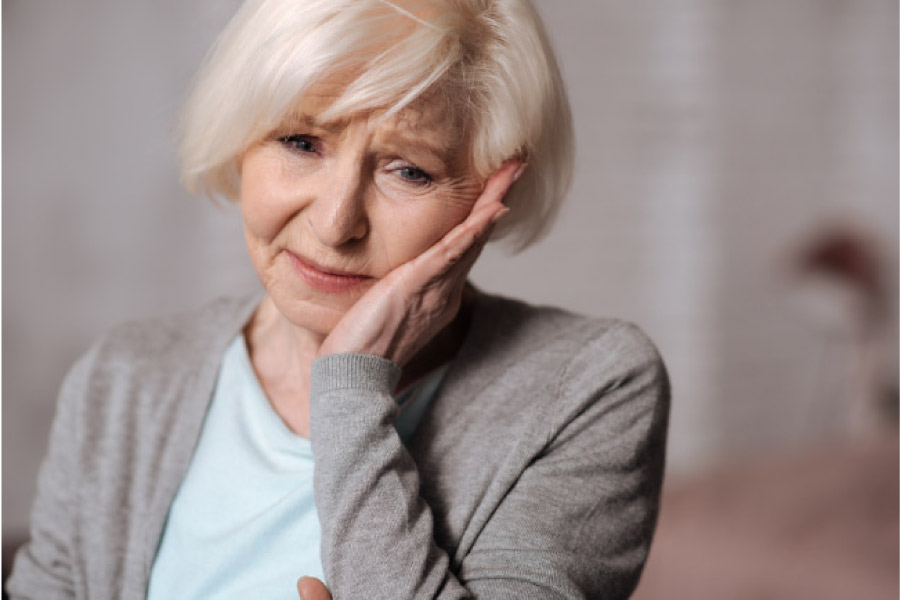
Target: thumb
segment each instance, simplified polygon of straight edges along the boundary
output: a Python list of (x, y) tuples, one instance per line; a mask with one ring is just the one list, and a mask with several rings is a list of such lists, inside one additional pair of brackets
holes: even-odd
[(322, 581), (316, 578), (308, 576), (304, 576), (298, 580), (297, 585), (298, 594), (302, 600), (332, 600), (332, 596)]

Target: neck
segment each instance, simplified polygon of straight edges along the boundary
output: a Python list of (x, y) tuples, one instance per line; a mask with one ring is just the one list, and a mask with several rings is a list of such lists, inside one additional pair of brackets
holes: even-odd
[(274, 304), (269, 296), (266, 295), (244, 329), (244, 335), (251, 361), (260, 379), (268, 382), (293, 380), (307, 383), (311, 364), (324, 337), (315, 333), (295, 326), (284, 317)]

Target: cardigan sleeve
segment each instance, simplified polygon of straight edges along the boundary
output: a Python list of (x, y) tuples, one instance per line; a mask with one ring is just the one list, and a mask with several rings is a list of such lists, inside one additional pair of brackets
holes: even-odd
[(595, 339), (572, 357), (559, 377), (556, 405), (562, 408), (547, 417), (548, 441), (529, 464), (488, 521), (462, 565), (460, 575), (476, 598), (546, 598), (629, 599), (639, 579), (655, 528), (664, 467), (670, 391), (667, 373), (654, 345), (635, 326), (624, 324), (608, 335)]
[(617, 347), (611, 348), (608, 336), (588, 344), (572, 356), (559, 375), (558, 398), (538, 398), (534, 401), (561, 407), (546, 424), (546, 440), (491, 516), (458, 569), (451, 569), (448, 554), (434, 542), (432, 512), (419, 495), (419, 470), (391, 425), (398, 407), (389, 392), (400, 373), (398, 366), (376, 356), (338, 355), (320, 358), (313, 366), (311, 401), (313, 451), (316, 459), (315, 489), (322, 530), (322, 557), (326, 580), (337, 600), (364, 598), (627, 598), (635, 587), (646, 558), (655, 523), (663, 469), (669, 393), (666, 372), (654, 347), (634, 328), (618, 335)]
[(430, 509), (418, 495), (419, 477), (416, 465), (406, 450), (393, 426), (398, 406), (390, 393), (400, 376), (400, 367), (378, 356), (345, 354), (322, 357), (313, 363), (310, 399), (312, 448), (315, 459), (314, 487), (322, 534), (321, 556), (327, 584), (336, 599), (371, 598), (466, 598), (469, 594), (449, 571), (449, 557), (433, 540), (433, 523)]
[(17, 552), (6, 590), (13, 600), (20, 599), (51, 600), (75, 597), (79, 579), (78, 566), (79, 557), (76, 547), (76, 518), (79, 487), (77, 479), (80, 432), (80, 404), (87, 382), (90, 354), (76, 363), (64, 380), (59, 397), (57, 409), (51, 428), (48, 450), (39, 472), (36, 496), (31, 513), (30, 540)]

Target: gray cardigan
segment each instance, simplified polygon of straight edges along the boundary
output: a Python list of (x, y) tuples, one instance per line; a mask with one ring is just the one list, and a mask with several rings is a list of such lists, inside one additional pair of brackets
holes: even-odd
[[(315, 497), (321, 523), (323, 569), (336, 600), (426, 598), (627, 598), (637, 583), (655, 525), (664, 460), (669, 394), (665, 369), (652, 343), (634, 326), (613, 320), (591, 320), (554, 309), (537, 308), (503, 298), (481, 295), (476, 302), (471, 329), (440, 390), (406, 448), (391, 424), (398, 408), (390, 393), (400, 373), (397, 365), (370, 355), (337, 355), (319, 359), (313, 364), (311, 396), (311, 440), (316, 462)], [(103, 338), (75, 365), (64, 382), (32, 514), (31, 542), (18, 553), (8, 588), (13, 598), (145, 598), (149, 574), (171, 501), (189, 464), (225, 349), (250, 316), (258, 299), (220, 300), (202, 310), (177, 317), (121, 326)]]

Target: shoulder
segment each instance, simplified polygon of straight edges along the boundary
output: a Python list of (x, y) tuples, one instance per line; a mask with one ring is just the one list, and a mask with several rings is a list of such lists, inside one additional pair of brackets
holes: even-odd
[(203, 306), (165, 316), (123, 322), (114, 326), (99, 338), (75, 367), (113, 371), (121, 369), (138, 370), (144, 368), (173, 369), (177, 370), (208, 356), (212, 349), (227, 343), (239, 332), (258, 302), (257, 296), (219, 298)]
[(198, 381), (210, 380), (209, 373), (214, 373), (228, 345), (249, 317), (259, 298), (253, 297), (218, 299), (202, 307), (167, 316), (126, 322), (114, 326), (97, 340), (86, 353), (82, 355), (66, 375), (61, 390), (58, 409), (81, 415), (95, 427), (99, 421), (122, 418), (122, 411), (136, 415), (153, 410), (161, 414), (164, 406), (178, 406), (178, 395), (199, 387)]
[(473, 336), (480, 347), (489, 351), (514, 356), (516, 360), (530, 360), (555, 365), (571, 374), (577, 371), (626, 374), (638, 370), (664, 371), (664, 365), (656, 345), (640, 327), (627, 321), (613, 318), (592, 318), (553, 307), (532, 305), (521, 301), (492, 295), (482, 295), (479, 300), (476, 316), (473, 322)]
[(636, 324), (613, 318), (591, 318), (553, 307), (535, 306), (520, 301), (494, 296), (483, 296), (479, 301), (467, 354), (460, 357), (467, 382), (465, 392), (479, 395), (482, 410), (488, 400), (500, 410), (508, 422), (530, 421), (529, 430), (544, 432), (536, 438), (546, 440), (573, 426), (580, 431), (585, 425), (618, 435), (628, 431), (637, 437), (664, 433), (669, 409), (670, 393), (667, 372), (657, 347)]
[(254, 297), (230, 297), (220, 298), (200, 307), (165, 316), (124, 322), (115, 326), (102, 336), (94, 346), (94, 351), (106, 357), (139, 360), (155, 357), (160, 358), (164, 355), (179, 356), (205, 350), (211, 342), (225, 338), (229, 339), (238, 333), (257, 304), (258, 298)]

